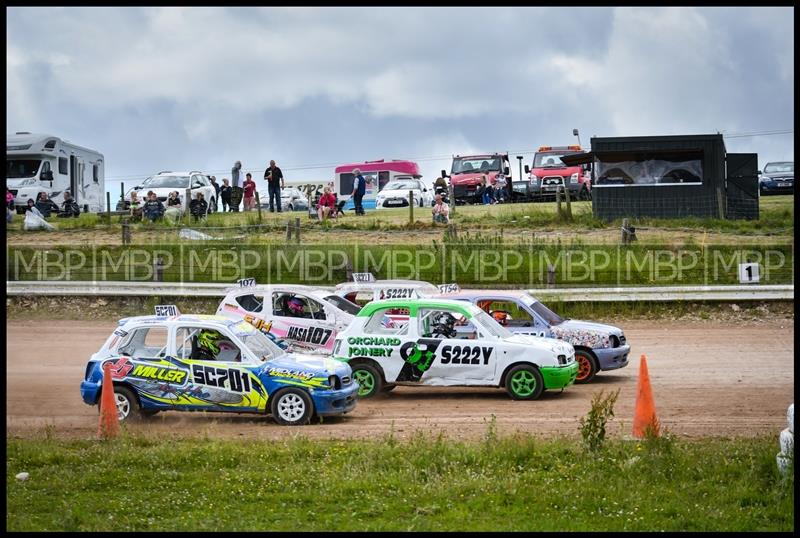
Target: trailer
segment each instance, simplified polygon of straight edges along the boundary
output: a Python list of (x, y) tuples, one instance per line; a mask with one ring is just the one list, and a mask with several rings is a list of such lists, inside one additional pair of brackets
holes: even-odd
[(36, 201), (38, 193), (46, 192), (53, 201), (60, 205), (63, 201), (65, 191), (69, 191), (80, 207), (86, 212), (98, 212), (104, 209), (105, 180), (104, 175), (104, 156), (98, 151), (77, 145), (52, 135), (26, 132), (17, 132), (7, 135), (7, 187), (15, 197), (15, 208), (18, 213), (24, 213), (29, 199)]
[(628, 217), (675, 218), (691, 217), (729, 219), (759, 219), (759, 200), (757, 166), (757, 153), (727, 153), (722, 134), (697, 135), (626, 137), (592, 137), (590, 152), (562, 156), (561, 160), (569, 166), (588, 165), (592, 172), (592, 209), (595, 217), (606, 221)]

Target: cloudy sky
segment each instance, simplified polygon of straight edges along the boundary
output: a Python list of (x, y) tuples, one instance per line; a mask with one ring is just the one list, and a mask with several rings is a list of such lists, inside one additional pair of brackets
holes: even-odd
[(418, 159), (428, 182), (450, 164), (450, 154), (508, 150), (528, 161), (537, 146), (575, 143), (571, 129), (578, 128), (585, 147), (592, 136), (724, 133), (729, 152), (758, 152), (760, 162), (793, 159), (794, 133), (766, 136), (737, 136), (758, 132), (794, 129), (793, 8), (570, 8), (7, 8), (7, 131), (46, 132), (101, 151), (106, 157), (107, 191), (119, 192), (118, 180), (131, 184), (160, 170), (201, 169), (228, 178), (233, 161), (242, 160), (245, 170), (261, 170), (274, 157), (289, 179), (331, 180), (335, 164), (385, 158)]

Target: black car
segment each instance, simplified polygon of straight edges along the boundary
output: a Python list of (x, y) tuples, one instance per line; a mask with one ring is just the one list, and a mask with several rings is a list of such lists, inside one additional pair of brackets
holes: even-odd
[(763, 173), (760, 171), (759, 184), (760, 195), (779, 194), (793, 194), (794, 190), (794, 162), (770, 162), (765, 165)]

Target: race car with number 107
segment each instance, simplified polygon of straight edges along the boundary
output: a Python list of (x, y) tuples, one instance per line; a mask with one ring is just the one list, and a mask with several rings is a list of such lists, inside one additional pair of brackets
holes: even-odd
[[(512, 334), (477, 306), (461, 301), (438, 299), (376, 300), (363, 307), (348, 327), (337, 336), (332, 356), (349, 364), (359, 385), (359, 397), (364, 398), (393, 389), (397, 384), (439, 386), (483, 386), (504, 387), (513, 399), (530, 400), (539, 398), (545, 389), (563, 389), (575, 381), (578, 370), (573, 346), (559, 340)], [(386, 314), (399, 308), (407, 308), (408, 316), (404, 321), (388, 318)]]

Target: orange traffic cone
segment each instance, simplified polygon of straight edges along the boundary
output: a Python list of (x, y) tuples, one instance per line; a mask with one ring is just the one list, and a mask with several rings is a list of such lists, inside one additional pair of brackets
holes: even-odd
[(633, 423), (633, 436), (640, 439), (644, 437), (648, 428), (652, 428), (652, 433), (656, 436), (660, 436), (660, 426), (656, 414), (647, 366), (646, 357), (643, 353), (640, 360), (640, 367), (634, 418)]
[(118, 436), (120, 427), (111, 374), (111, 364), (107, 362), (104, 369), (100, 403), (100, 418), (98, 432), (98, 436), (103, 439), (113, 438)]

